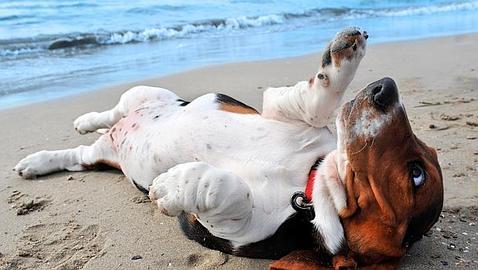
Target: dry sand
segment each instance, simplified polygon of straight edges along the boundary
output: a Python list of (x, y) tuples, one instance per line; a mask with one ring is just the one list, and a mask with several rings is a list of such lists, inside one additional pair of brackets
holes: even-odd
[[(133, 85), (142, 84), (165, 87), (175, 91), (187, 100), (208, 92), (223, 92), (260, 109), (262, 91), (269, 86), (289, 85), (312, 76), (318, 67), (319, 55), (313, 54), (295, 58), (214, 66), (116, 87), (59, 100), (12, 109), (0, 112), (1, 140), (2, 153), (0, 160), (0, 269), (181, 269), (186, 268), (209, 269), (264, 269), (270, 261), (240, 258), (205, 249), (182, 235), (175, 219), (164, 216), (117, 171), (92, 171), (77, 173), (62, 172), (30, 181), (20, 179), (11, 169), (23, 157), (38, 150), (66, 148), (93, 142), (98, 135), (94, 134), (82, 136), (75, 133), (72, 127), (73, 120), (83, 113), (108, 109), (116, 103), (121, 93)], [(388, 76), (397, 80), (414, 132), (427, 143), (437, 148), (445, 179), (445, 210), (442, 218), (429, 235), (413, 247), (403, 262), (402, 269), (423, 269), (478, 268), (478, 228), (477, 224), (478, 185), (478, 35), (464, 35), (370, 46), (367, 54), (346, 95), (347, 100), (369, 82)]]

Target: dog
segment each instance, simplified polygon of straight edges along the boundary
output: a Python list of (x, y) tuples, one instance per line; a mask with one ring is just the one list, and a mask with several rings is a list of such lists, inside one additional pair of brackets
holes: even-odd
[[(367, 34), (354, 27), (338, 33), (326, 49), (317, 75), (307, 82), (300, 82), (293, 87), (268, 89), (264, 94), (264, 106), (262, 115), (252, 108), (227, 96), (219, 94), (206, 94), (189, 103), (168, 90), (149, 87), (136, 87), (123, 94), (118, 104), (111, 111), (89, 113), (76, 119), (73, 126), (81, 133), (91, 132), (101, 128), (110, 129), (92, 145), (57, 151), (40, 151), (21, 160), (14, 169), (25, 179), (62, 170), (79, 171), (93, 168), (102, 163), (121, 170), (136, 187), (149, 195), (164, 214), (179, 217), (181, 227), (188, 238), (195, 240), (205, 246), (235, 255), (259, 258), (279, 258), (294, 250), (311, 249), (330, 255), (346, 252), (347, 256), (364, 255), (359, 263), (375, 263), (403, 254), (390, 251), (398, 244), (388, 238), (363, 240), (384, 235), (394, 224), (402, 226), (396, 237), (411, 243), (422, 235), (436, 219), (433, 196), (440, 193), (438, 187), (430, 187), (435, 193), (422, 194), (424, 205), (419, 209), (433, 210), (416, 213), (417, 208), (405, 210), (396, 215), (388, 200), (393, 196), (387, 188), (389, 182), (385, 181), (369, 185), (362, 171), (352, 166), (356, 162), (344, 134), (348, 134), (348, 126), (338, 130), (339, 144), (326, 126), (365, 53)], [(384, 109), (382, 118), (370, 105), (365, 116), (359, 118), (370, 132), (360, 138), (366, 142), (359, 153), (369, 153), (366, 147), (385, 146), (375, 140), (367, 141), (381, 133), (381, 128), (388, 128), (387, 116), (393, 124), (400, 113), (390, 113)], [(304, 190), (309, 178), (313, 179), (310, 203), (302, 203), (308, 210), (295, 211), (290, 202), (294, 192)], [(391, 177), (369, 167), (366, 160), (361, 161), (365, 171), (386, 177)], [(322, 159), (314, 177), (309, 177), (312, 165)], [(383, 220), (367, 216), (379, 213), (391, 219)], [(383, 125), (377, 125), (368, 118), (375, 117), (383, 120)], [(405, 120), (406, 134), (414, 135)], [(431, 175), (438, 183), (442, 176)], [(415, 150), (417, 158), (423, 154)], [(311, 203), (316, 210), (311, 214)], [(382, 94), (380, 90), (371, 99)], [(391, 162), (399, 160), (389, 156)]]
[[(335, 138), (325, 125), (332, 112), (336, 109), (343, 94), (365, 53), (367, 34), (356, 28), (348, 28), (337, 34), (325, 50), (318, 73), (311, 79), (291, 87), (268, 89), (264, 95), (264, 116), (258, 114), (256, 110), (225, 95), (209, 94), (200, 97), (191, 102), (186, 102), (173, 93), (165, 89), (149, 87), (136, 87), (124, 93), (113, 110), (100, 113), (92, 112), (79, 117), (74, 123), (75, 129), (82, 134), (106, 127), (110, 130), (90, 146), (80, 146), (74, 149), (55, 151), (42, 151), (27, 157), (18, 163), (15, 169), (25, 179), (65, 169), (72, 171), (90, 169), (101, 163), (121, 169), (134, 185), (151, 196), (165, 214), (178, 216), (183, 212), (195, 214), (199, 223), (205, 226), (212, 235), (230, 241), (230, 253), (241, 255), (246, 254), (247, 245), (261, 241), (273, 235), (284, 222), (295, 212), (290, 205), (290, 195), (303, 188), (311, 167), (317, 159), (321, 158), (335, 148)], [(342, 227), (335, 208), (329, 211), (317, 213), (315, 223), (327, 248), (332, 254), (337, 251), (344, 239)], [(179, 202), (167, 189), (175, 189), (179, 185), (183, 196), (188, 196), (199, 188), (200, 197), (190, 197), (190, 201)], [(285, 253), (271, 249), (266, 252), (251, 252), (260, 257), (276, 257)], [(295, 106), (300, 108), (298, 114), (291, 116)], [(291, 103), (287, 95), (293, 95), (297, 102)], [(342, 202), (345, 206), (345, 192), (341, 191)], [(198, 178), (193, 181), (188, 180), (193, 174)]]

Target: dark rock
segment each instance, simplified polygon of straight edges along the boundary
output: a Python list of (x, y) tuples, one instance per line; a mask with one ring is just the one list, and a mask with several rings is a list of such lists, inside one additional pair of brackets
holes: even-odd
[(132, 257), (131, 260), (138, 260), (142, 259), (142, 256), (138, 255), (136, 255)]

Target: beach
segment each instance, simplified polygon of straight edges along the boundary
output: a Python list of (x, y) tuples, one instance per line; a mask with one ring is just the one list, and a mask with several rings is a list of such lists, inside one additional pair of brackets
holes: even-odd
[[(78, 135), (73, 128), (73, 119), (86, 112), (106, 110), (114, 106), (123, 92), (135, 85), (158, 86), (172, 90), (188, 101), (205, 93), (216, 92), (227, 94), (260, 110), (262, 101), (262, 92), (269, 86), (291, 85), (314, 75), (319, 65), (320, 52), (299, 57), (209, 66), (166, 76), (119, 85), (53, 100), (0, 111), (0, 137), (2, 152), (0, 159), (0, 269), (254, 269), (265, 269), (271, 261), (241, 258), (206, 249), (182, 235), (176, 219), (162, 215), (152, 203), (117, 171), (60, 172), (30, 181), (22, 179), (11, 170), (22, 157), (40, 150), (57, 150), (92, 143), (99, 134)], [(350, 100), (358, 91), (369, 83), (386, 76), (395, 78), (414, 133), (429, 145), (437, 149), (445, 184), (445, 210), (440, 220), (423, 240), (414, 245), (403, 261), (401, 269), (478, 269), (478, 52), (478, 33), (371, 45), (342, 101)]]

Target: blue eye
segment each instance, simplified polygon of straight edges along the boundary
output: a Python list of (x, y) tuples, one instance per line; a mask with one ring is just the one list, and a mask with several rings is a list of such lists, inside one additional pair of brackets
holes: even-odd
[(409, 168), (410, 177), (413, 181), (415, 187), (419, 187), (420, 186), (424, 183), (426, 178), (425, 173), (425, 172), (421, 166), (417, 163), (413, 163)]

